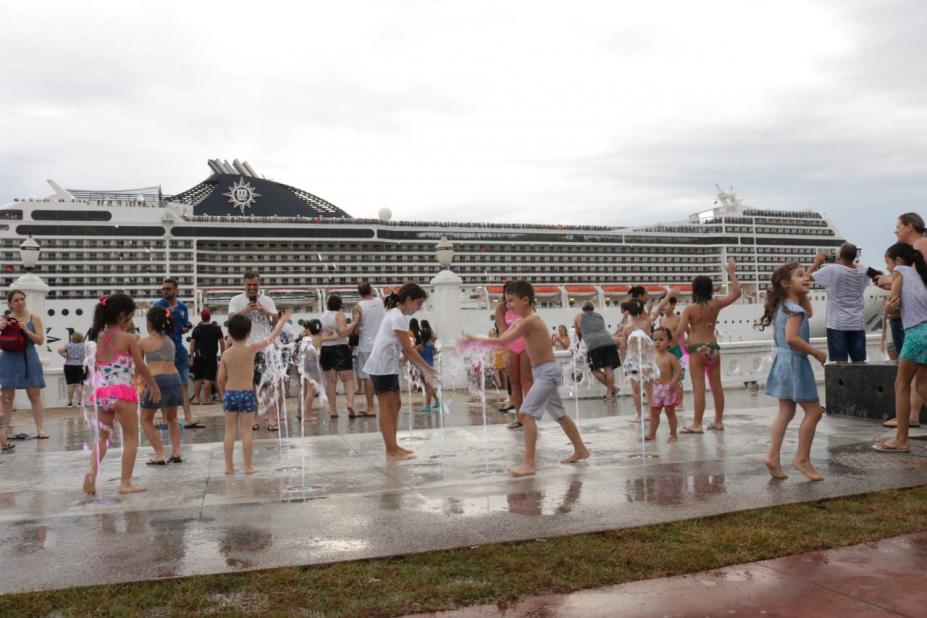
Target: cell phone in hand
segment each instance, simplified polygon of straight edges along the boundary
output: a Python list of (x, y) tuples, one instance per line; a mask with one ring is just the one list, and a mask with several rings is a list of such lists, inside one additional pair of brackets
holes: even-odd
[(883, 274), (882, 271), (877, 270), (871, 267), (868, 267), (866, 273), (869, 278), (874, 280), (875, 279)]

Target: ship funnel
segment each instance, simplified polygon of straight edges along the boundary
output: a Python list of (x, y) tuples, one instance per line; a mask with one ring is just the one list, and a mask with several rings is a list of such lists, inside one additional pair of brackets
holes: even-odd
[(55, 192), (55, 197), (60, 200), (69, 201), (73, 201), (74, 197), (71, 193), (59, 185), (53, 179), (48, 179), (47, 182)]
[(255, 177), (259, 176), (257, 174), (247, 161), (244, 161), (242, 164), (245, 169), (248, 170), (249, 174), (254, 177)]
[(234, 169), (229, 163), (227, 160), (222, 160), (221, 164), (226, 174), (234, 175), (236, 173)]
[(222, 174), (224, 173), (221, 167), (218, 163), (218, 160), (212, 160), (208, 160), (208, 164), (210, 168), (214, 173), (218, 174)]
[(232, 164), (239, 174), (243, 176), (252, 176), (247, 171), (242, 165), (238, 159), (234, 159)]

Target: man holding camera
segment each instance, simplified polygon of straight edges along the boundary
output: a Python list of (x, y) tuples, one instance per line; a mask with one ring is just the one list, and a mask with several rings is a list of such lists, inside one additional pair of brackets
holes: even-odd
[[(244, 293), (235, 296), (230, 300), (228, 312), (229, 319), (238, 314), (244, 315), (250, 319), (252, 327), (247, 341), (249, 345), (269, 337), (278, 317), (278, 312), (274, 302), (271, 298), (260, 291), (260, 275), (253, 271), (249, 271), (244, 274)], [(253, 381), (254, 387), (258, 390), (265, 367), (264, 353), (258, 352), (255, 358)], [(268, 418), (266, 423), (271, 431), (277, 427), (276, 421)], [(259, 390), (257, 391), (259, 407), (266, 399)], [(254, 429), (259, 429), (259, 424), (255, 423)], [(270, 385), (265, 384), (263, 391)], [(256, 417), (260, 416), (260, 408)]]
[(825, 321), (829, 360), (839, 363), (845, 363), (849, 360), (855, 363), (866, 361), (866, 336), (864, 328), (864, 293), (872, 275), (866, 268), (856, 264), (858, 249), (851, 243), (845, 243), (839, 247), (836, 258), (832, 263), (825, 263), (832, 260), (823, 251), (817, 254), (810, 270), (812, 279), (825, 287), (827, 294)]

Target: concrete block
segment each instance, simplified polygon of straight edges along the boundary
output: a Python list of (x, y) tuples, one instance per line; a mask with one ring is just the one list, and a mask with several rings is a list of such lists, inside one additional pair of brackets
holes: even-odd
[[(890, 361), (881, 362), (838, 364), (833, 363), (825, 365), (825, 391), (827, 414), (832, 415), (840, 415), (882, 421), (895, 417), (894, 384), (897, 372), (897, 364)], [(921, 409), (921, 422), (927, 422), (927, 409)]]

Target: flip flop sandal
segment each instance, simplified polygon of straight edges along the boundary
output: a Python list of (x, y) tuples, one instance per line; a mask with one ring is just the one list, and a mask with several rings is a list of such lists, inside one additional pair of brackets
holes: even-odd
[(514, 421), (506, 426), (508, 427), (506, 428), (513, 429), (517, 429), (522, 427), (524, 425), (519, 421)]
[(153, 459), (149, 459), (146, 461), (146, 465), (153, 466), (163, 466), (168, 464), (168, 461), (163, 459), (159, 460)]
[(254, 423), (252, 426), (252, 430), (255, 431), (260, 429), (260, 427), (259, 423)]
[(11, 443), (4, 446), (0, 447), (0, 451), (4, 452), (8, 452), (14, 450), (16, 446), (16, 445)]
[(191, 423), (185, 423), (184, 426), (185, 429), (205, 429), (205, 424), (200, 421), (195, 421)]
[(28, 434), (22, 433), (12, 435), (8, 436), (8, 440), (19, 440), (19, 441), (32, 439), (30, 438), (32, 437)]
[(679, 433), (688, 434), (702, 434), (705, 432), (703, 431), (696, 431), (691, 429), (687, 427), (684, 427), (679, 430)]
[(719, 426), (714, 423), (709, 423), (707, 427), (708, 432), (709, 431), (714, 431), (723, 432), (725, 428), (724, 427), (723, 425)]
[(167, 463), (183, 463), (183, 459), (180, 457), (175, 456), (171, 456), (167, 461), (169, 462)]
[(359, 417), (376, 417), (376, 413), (370, 413), (369, 411), (365, 411), (358, 414), (356, 415)]
[(884, 444), (880, 443), (876, 443), (872, 445), (873, 449), (879, 452), (888, 453), (910, 453), (910, 447), (898, 447), (888, 446)]
[(273, 432), (274, 431), (278, 431), (279, 429), (277, 425), (267, 425), (266, 430), (269, 431)]

